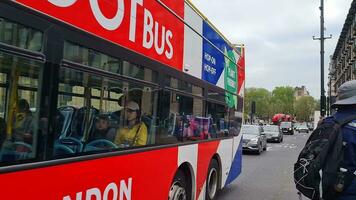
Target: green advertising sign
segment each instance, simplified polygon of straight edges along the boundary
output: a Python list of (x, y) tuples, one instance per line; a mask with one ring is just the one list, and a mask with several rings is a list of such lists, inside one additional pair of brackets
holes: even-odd
[[(236, 108), (237, 110), (237, 95), (236, 97), (237, 89), (237, 72), (236, 59), (233, 50), (227, 50), (225, 47), (225, 52), (224, 52), (228, 57), (229, 58), (225, 57), (225, 83), (225, 90), (229, 91), (230, 92), (225, 92), (225, 100), (227, 104), (230, 108)], [(234, 95), (231, 94), (236, 94)]]

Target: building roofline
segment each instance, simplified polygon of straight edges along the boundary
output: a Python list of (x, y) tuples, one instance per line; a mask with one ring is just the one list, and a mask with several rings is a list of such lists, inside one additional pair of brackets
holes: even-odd
[(347, 38), (346, 37), (349, 30), (352, 24), (355, 19), (356, 7), (356, 0), (353, 0), (350, 7), (349, 12), (347, 16), (344, 24), (338, 41), (333, 55), (332, 58), (333, 59), (335, 60), (337, 57), (342, 48), (343, 44)]

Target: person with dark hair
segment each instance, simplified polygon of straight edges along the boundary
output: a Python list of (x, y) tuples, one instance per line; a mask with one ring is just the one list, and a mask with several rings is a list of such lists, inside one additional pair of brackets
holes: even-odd
[(124, 127), (119, 129), (116, 135), (115, 139), (115, 143), (121, 147), (125, 147), (138, 146), (146, 145), (148, 136), (147, 133), (147, 128), (145, 124), (139, 119), (141, 119), (141, 115), (139, 106), (136, 102), (132, 101), (129, 101), (125, 106), (125, 122), (126, 122)]
[(115, 129), (110, 127), (109, 115), (105, 114), (100, 114), (100, 115), (96, 117), (95, 126), (94, 133), (93, 131), (93, 136), (90, 140), (105, 139), (113, 142), (116, 134)]
[(13, 141), (18, 141), (25, 142), (31, 144), (32, 142), (33, 125), (32, 122), (33, 118), (28, 101), (25, 99), (20, 99), (18, 102), (18, 108), (15, 119), (14, 127), (14, 131), (12, 137)]

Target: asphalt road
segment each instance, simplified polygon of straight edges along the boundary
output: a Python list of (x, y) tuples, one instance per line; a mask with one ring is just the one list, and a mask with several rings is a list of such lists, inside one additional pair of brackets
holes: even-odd
[(218, 200), (299, 200), (293, 179), (293, 165), (300, 151), (303, 147), (309, 135), (305, 133), (296, 133), (293, 135), (285, 135), (283, 143), (268, 143), (268, 147), (266, 152), (264, 152), (260, 155), (251, 154), (251, 153), (243, 155), (242, 172), (238, 178), (230, 185), (221, 191), (218, 197)]

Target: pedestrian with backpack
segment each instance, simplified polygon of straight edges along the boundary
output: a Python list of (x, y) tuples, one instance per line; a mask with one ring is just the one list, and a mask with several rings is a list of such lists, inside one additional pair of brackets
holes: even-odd
[(296, 186), (300, 193), (313, 200), (356, 200), (356, 80), (345, 83), (339, 87), (337, 94), (337, 100), (332, 106), (337, 112), (331, 116), (324, 119), (316, 129), (314, 130), (300, 154), (297, 161), (294, 165), (294, 179)]

